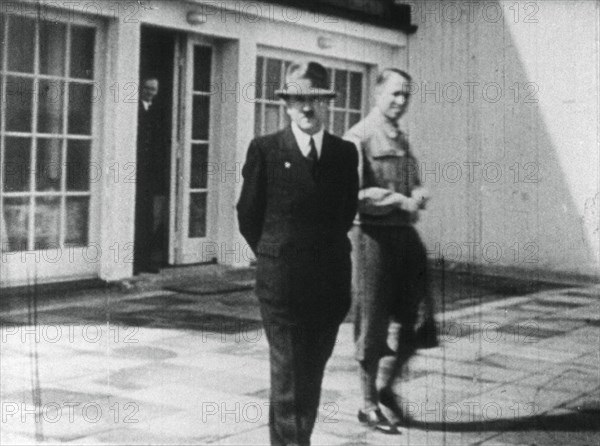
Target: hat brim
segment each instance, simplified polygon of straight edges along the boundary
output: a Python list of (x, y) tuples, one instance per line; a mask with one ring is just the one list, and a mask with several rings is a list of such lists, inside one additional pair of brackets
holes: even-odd
[(321, 89), (317, 88), (299, 92), (298, 89), (290, 88), (292, 89), (287, 89), (277, 90), (273, 93), (278, 97), (284, 99), (291, 97), (320, 97), (332, 99), (337, 96), (337, 92), (334, 90)]

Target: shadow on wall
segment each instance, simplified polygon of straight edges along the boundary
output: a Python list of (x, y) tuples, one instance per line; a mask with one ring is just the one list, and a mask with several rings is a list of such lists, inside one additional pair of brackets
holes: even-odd
[(410, 139), (421, 165), (421, 176), (434, 198), (421, 220), (421, 232), (432, 257), (443, 257), (448, 261), (482, 266), (510, 268), (548, 275), (555, 272), (598, 276), (599, 256), (598, 207), (598, 88), (597, 23), (598, 5), (593, 2), (451, 2), (413, 1), (413, 20), (420, 28), (409, 40), (409, 68), (415, 80), (411, 108), (407, 116)]

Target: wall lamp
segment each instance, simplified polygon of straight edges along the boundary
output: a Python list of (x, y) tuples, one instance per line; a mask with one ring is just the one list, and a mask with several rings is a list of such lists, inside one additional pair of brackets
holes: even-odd
[(334, 43), (332, 38), (323, 36), (319, 36), (317, 40), (317, 44), (319, 48), (324, 49), (329, 49), (333, 47)]
[(186, 19), (189, 24), (194, 25), (200, 25), (206, 23), (207, 19), (207, 18), (206, 14), (201, 13), (193, 11), (191, 11), (187, 13)]

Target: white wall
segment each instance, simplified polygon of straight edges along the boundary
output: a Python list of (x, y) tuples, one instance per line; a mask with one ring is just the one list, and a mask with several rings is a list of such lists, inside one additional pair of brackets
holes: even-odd
[(444, 253), (446, 259), (493, 270), (514, 271), (528, 270), (530, 275), (548, 277), (561, 273), (568, 275), (599, 275), (599, 140), (598, 3), (589, 1), (499, 2), (450, 2), (421, 0), (413, 2), (413, 21), (420, 29), (409, 39), (409, 68), (415, 82), (415, 92), (406, 121), (413, 147), (424, 168), (432, 172), (423, 175), (434, 196), (428, 211), (423, 216), (420, 228), (432, 257)]
[[(292, 51), (307, 51), (323, 58), (344, 59), (367, 64), (372, 72), (386, 66), (407, 66), (415, 79), (415, 93), (405, 122), (415, 151), (421, 161), (422, 175), (435, 196), (419, 226), (432, 257), (443, 253), (447, 259), (475, 266), (527, 269), (535, 276), (559, 273), (598, 275), (600, 260), (599, 201), (599, 111), (598, 2), (550, 1), (539, 2), (491, 1), (479, 2), (412, 0), (413, 21), (420, 29), (408, 39), (401, 33), (338, 19), (325, 21), (297, 10), (259, 3), (263, 16), (251, 16), (256, 8), (247, 7), (238, 23), (236, 14), (223, 14), (224, 5), (202, 25), (192, 25), (186, 20), (188, 12), (211, 12), (204, 2), (152, 2), (159, 10), (120, 11), (120, 16), (107, 7), (100, 10), (78, 5), (77, 12), (105, 16), (107, 27), (105, 87), (114, 83), (138, 82), (139, 25), (147, 23), (220, 38), (223, 62), (232, 62), (232, 69), (224, 71), (223, 82), (253, 82), (257, 44)], [(115, 263), (110, 246), (133, 241), (133, 185), (109, 182), (108, 175), (101, 192), (100, 229), (104, 256), (98, 272), (102, 278), (112, 280), (129, 276), (132, 268), (121, 251)], [(102, 137), (101, 165), (130, 161), (135, 154), (135, 108), (122, 101), (101, 104), (105, 109)], [(253, 103), (225, 104), (236, 123), (223, 128), (221, 162), (242, 163), (253, 132)], [(230, 203), (221, 216), (215, 242), (229, 246), (240, 241), (233, 207), (241, 184), (238, 180), (219, 186), (219, 198)], [(319, 36), (329, 38), (333, 47), (319, 48)], [(15, 5), (38, 5), (32, 0), (22, 0)]]
[[(102, 175), (101, 206), (100, 214), (102, 259), (99, 275), (101, 279), (109, 281), (118, 280), (131, 276), (133, 272), (133, 251), (135, 211), (135, 183), (127, 175), (132, 173), (132, 167), (136, 160), (137, 118), (137, 100), (117, 100), (109, 94), (103, 94), (101, 102), (103, 109), (103, 128), (101, 156), (100, 164), (106, 174)], [(111, 20), (108, 27), (108, 55), (106, 61), (106, 74), (105, 91), (110, 93), (110, 86), (138, 85), (139, 75), (140, 25), (125, 23), (119, 20)], [(120, 176), (114, 177), (115, 165)]]

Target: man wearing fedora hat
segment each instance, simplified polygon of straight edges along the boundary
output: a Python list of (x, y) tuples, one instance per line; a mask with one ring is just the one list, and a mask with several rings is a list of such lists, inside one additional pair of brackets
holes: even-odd
[(244, 184), (237, 207), (240, 231), (257, 256), (256, 291), (270, 349), (271, 383), (269, 420), (271, 445), (308, 445), (317, 415), (324, 369), (333, 350), (339, 326), (350, 308), (351, 246), (347, 235), (357, 211), (358, 181), (358, 155), (354, 145), (325, 131), (323, 125), (328, 103), (336, 94), (329, 86), (326, 68), (315, 62), (292, 63), (288, 68), (284, 88), (275, 92), (285, 103), (291, 125), (279, 132), (254, 139), (249, 147), (243, 171)]

